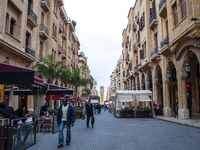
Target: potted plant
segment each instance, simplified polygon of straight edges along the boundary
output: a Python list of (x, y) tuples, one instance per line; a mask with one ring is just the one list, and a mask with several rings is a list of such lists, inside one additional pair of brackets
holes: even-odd
[(75, 110), (76, 119), (82, 118), (81, 117), (82, 112), (83, 114), (82, 109), (78, 108), (80, 109)]

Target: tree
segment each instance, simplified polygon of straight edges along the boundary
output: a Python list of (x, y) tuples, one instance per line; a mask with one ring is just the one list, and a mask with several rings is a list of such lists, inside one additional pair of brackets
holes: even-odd
[(72, 20), (72, 23), (74, 28), (75, 30), (75, 28), (77, 24), (78, 23), (74, 20)]
[(52, 83), (54, 79), (57, 79), (61, 77), (61, 75), (62, 71), (67, 69), (67, 66), (64, 65), (62, 61), (59, 61), (55, 62), (54, 60), (54, 56), (52, 55), (48, 55), (46, 60), (42, 63), (35, 63), (37, 64), (33, 66), (33, 69), (37, 68), (36, 72), (34, 73), (37, 75), (41, 75), (49, 81), (49, 83)]
[[(67, 73), (67, 67), (62, 63), (64, 62), (60, 61), (55, 62), (54, 60), (54, 56), (52, 55), (48, 55), (46, 60), (42, 63), (35, 63), (37, 64), (33, 66), (33, 70), (34, 68), (38, 68), (37, 69), (35, 73), (36, 75), (40, 75), (45, 78), (52, 84), (54, 79), (61, 79), (62, 81), (63, 75), (66, 71)], [(34, 109), (36, 109), (36, 113), (38, 113), (38, 108), (37, 99), (34, 103)], [(50, 103), (50, 107), (52, 110), (52, 99)]]
[(85, 93), (82, 93), (82, 96), (89, 96), (91, 94), (91, 90), (89, 88), (85, 88), (81, 91)]
[(101, 98), (97, 95), (95, 95), (94, 94), (93, 99), (99, 99)]
[(71, 81), (69, 81), (71, 85), (72, 85), (76, 88), (74, 89), (75, 97), (75, 109), (77, 109), (77, 91), (78, 87), (83, 86), (87, 87), (85, 86), (88, 84), (90, 84), (90, 88), (94, 87), (93, 86), (93, 80), (90, 78), (82, 78), (81, 75), (81, 70), (82, 70), (85, 68), (82, 66), (79, 68), (74, 69), (71, 73), (70, 80)]

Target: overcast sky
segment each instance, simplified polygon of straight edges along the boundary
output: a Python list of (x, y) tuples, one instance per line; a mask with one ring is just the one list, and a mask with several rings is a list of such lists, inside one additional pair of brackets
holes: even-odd
[(119, 58), (122, 53), (122, 32), (126, 27), (128, 22), (128, 18), (127, 18), (130, 7), (134, 7), (135, 0), (64, 0), (64, 5), (66, 12), (68, 16), (71, 20), (75, 20), (77, 22), (76, 31), (75, 30), (76, 35), (79, 39), (81, 45), (80, 47), (80, 51), (83, 51), (88, 59), (88, 64), (91, 71), (91, 75), (96, 79), (98, 85), (97, 88), (99, 92), (99, 86), (104, 86), (105, 94), (106, 95), (107, 88), (110, 83), (110, 76), (116, 65)]

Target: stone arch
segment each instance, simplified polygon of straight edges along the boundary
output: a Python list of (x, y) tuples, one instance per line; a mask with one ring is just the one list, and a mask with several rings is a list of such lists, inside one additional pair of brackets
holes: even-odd
[(199, 80), (200, 82), (199, 75), (200, 75), (199, 70), (199, 60), (195, 52), (191, 50), (187, 50), (182, 57), (182, 63), (181, 70), (182, 72), (181, 75), (183, 81), (184, 79), (186, 86), (181, 88), (186, 88), (186, 89), (185, 97), (187, 102), (183, 105), (189, 110), (189, 117), (192, 117), (190, 116), (195, 115), (200, 112), (200, 102), (199, 98), (200, 92), (200, 88)]

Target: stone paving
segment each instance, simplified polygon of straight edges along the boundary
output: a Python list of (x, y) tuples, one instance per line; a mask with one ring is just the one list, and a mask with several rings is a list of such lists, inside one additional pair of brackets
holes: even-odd
[[(69, 146), (66, 145), (59, 149), (62, 150), (64, 149), (73, 150), (125, 150), (129, 149), (134, 150), (155, 150), (159, 149), (166, 150), (186, 150), (190, 149), (195, 150), (199, 149), (199, 145), (200, 129), (182, 125), (157, 119), (149, 118), (116, 118), (111, 114), (107, 112), (102, 111), (100, 115), (95, 115), (95, 128), (86, 128), (86, 120), (78, 119), (76, 120), (75, 125), (72, 129), (72, 138), (71, 142)], [(36, 144), (27, 150), (53, 150), (57, 149), (58, 141), (58, 133), (54, 134), (50, 133), (37, 133)], [(66, 130), (63, 131), (66, 133)]]

